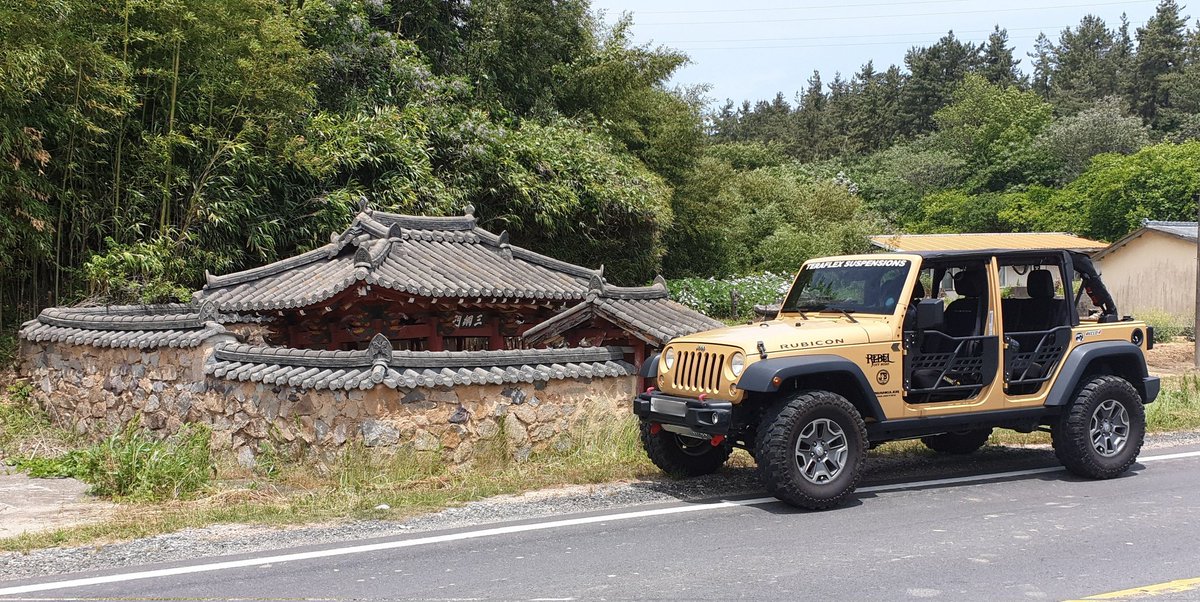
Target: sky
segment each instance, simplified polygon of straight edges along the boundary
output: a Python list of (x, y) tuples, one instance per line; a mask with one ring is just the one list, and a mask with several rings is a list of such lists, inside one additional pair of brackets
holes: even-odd
[(610, 24), (626, 11), (633, 15), (634, 43), (670, 46), (688, 53), (692, 62), (675, 75), (671, 83), (688, 87), (707, 83), (712, 107), (732, 101), (771, 99), (780, 91), (791, 102), (815, 69), (827, 84), (838, 71), (847, 79), (870, 59), (880, 72), (892, 64), (903, 65), (904, 54), (913, 46), (929, 46), (952, 29), (959, 39), (984, 42), (996, 24), (1007, 30), (1021, 69), (1030, 72), (1028, 55), (1039, 32), (1044, 31), (1056, 42), (1061, 29), (1075, 26), (1087, 13), (1099, 16), (1115, 31), (1124, 12), (1129, 18), (1131, 35), (1153, 14), (1158, 0), (1016, 0), (1009, 2), (990, 0), (913, 0), (893, 3), (880, 0), (811, 0), (804, 2), (769, 0), (592, 0), (593, 9), (602, 11)]

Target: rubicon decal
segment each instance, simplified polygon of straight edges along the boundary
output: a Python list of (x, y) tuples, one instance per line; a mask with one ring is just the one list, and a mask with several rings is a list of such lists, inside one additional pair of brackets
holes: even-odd
[(809, 348), (843, 344), (845, 344), (845, 339), (837, 338), (839, 339), (830, 339), (807, 341), (792, 343), (785, 343), (780, 345), (780, 349), (784, 350)]

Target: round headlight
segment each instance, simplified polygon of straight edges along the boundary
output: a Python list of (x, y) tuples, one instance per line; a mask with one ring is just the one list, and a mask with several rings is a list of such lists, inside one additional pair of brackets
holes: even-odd
[(664, 366), (668, 371), (672, 369), (675, 362), (676, 356), (676, 351), (672, 348), (668, 348), (663, 355), (663, 362)]
[(745, 368), (745, 362), (746, 358), (744, 354), (740, 352), (736, 352), (730, 359), (730, 369), (735, 377), (739, 377)]

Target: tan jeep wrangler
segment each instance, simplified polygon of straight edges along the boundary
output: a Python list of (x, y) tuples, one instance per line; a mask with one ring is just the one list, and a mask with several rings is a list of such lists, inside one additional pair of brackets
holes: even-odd
[[(1148, 375), (1143, 352), (1152, 345), (1152, 331), (1143, 322), (1121, 317), (1088, 257), (1074, 252), (997, 250), (883, 254), (821, 258), (804, 263), (774, 320), (709, 331), (674, 340), (642, 366), (642, 374), (653, 386), (634, 400), (634, 412), (642, 419), (641, 439), (652, 462), (668, 473), (691, 476), (715, 472), (738, 446), (755, 456), (763, 485), (779, 499), (810, 510), (831, 507), (846, 499), (857, 486), (868, 447), (892, 440), (918, 438), (939, 453), (970, 453), (983, 446), (995, 427), (1025, 432), (1049, 430), (1058, 459), (1073, 473), (1093, 478), (1111, 478), (1126, 471), (1141, 450), (1145, 424), (1143, 405), (1156, 399), (1160, 380)], [(1084, 292), (1098, 309), (1082, 319), (1077, 308)]]

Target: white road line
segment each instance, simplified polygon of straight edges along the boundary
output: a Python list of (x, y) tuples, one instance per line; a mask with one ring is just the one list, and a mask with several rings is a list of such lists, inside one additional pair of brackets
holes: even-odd
[[(262, 565), (415, 547), (433, 544), (600, 523), (614, 522), (642, 518), (748, 506), (776, 502), (772, 496), (749, 499), (686, 505), (655, 509), (484, 529), (459, 533), (313, 551), (127, 573), (26, 585), (0, 589), (0, 596), (70, 588), (258, 566)], [(865, 487), (857, 490), (864, 493), (985, 481), (1061, 471), (1061, 466), (980, 475)], [(1139, 458), (1140, 463), (1195, 457), (1200, 457), (1200, 450)]]

